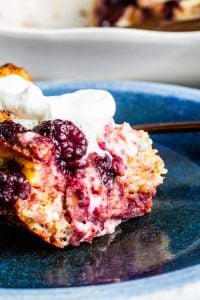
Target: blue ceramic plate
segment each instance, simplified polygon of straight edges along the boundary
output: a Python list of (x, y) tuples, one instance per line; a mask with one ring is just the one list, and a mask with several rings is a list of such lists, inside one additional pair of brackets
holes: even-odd
[[(36, 299), (68, 299), (101, 299), (130, 299), (137, 295), (144, 299), (152, 293), (156, 295), (175, 290), (171, 298), (186, 287), (195, 286), (199, 283), (200, 275), (200, 152), (200, 133), (182, 133), (180, 134), (165, 134), (152, 136), (153, 140), (169, 171), (163, 186), (160, 187), (154, 201), (154, 206), (152, 212), (144, 217), (133, 219), (119, 226), (114, 234), (97, 239), (90, 245), (85, 243), (78, 248), (69, 247), (63, 250), (56, 249), (43, 243), (35, 237), (23, 232), (15, 231), (1, 227), (0, 236), (0, 297), (8, 299)], [(40, 82), (41, 87), (46, 95), (60, 94), (84, 88), (99, 88), (109, 90), (116, 99), (117, 106), (116, 121), (120, 123), (126, 121), (132, 124), (138, 123), (192, 120), (200, 120), (200, 92), (192, 89), (159, 84), (143, 83), (75, 82)], [(191, 293), (191, 288), (184, 292)]]

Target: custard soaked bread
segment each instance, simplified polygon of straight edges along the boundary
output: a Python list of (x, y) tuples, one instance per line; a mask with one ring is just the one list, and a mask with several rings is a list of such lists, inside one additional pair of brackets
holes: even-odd
[[(111, 95), (105, 91), (91, 90), (80, 91), (55, 97), (45, 97), (39, 89), (32, 83), (15, 75), (4, 76), (4, 85), (0, 78), (0, 108), (3, 112), (3, 104), (8, 112), (9, 119), (1, 120), (0, 127), (0, 159), (1, 163), (0, 174), (0, 207), (5, 220), (6, 214), (15, 221), (37, 235), (45, 241), (58, 247), (62, 248), (70, 244), (77, 246), (82, 242), (92, 242), (93, 238), (114, 232), (116, 226), (124, 220), (143, 215), (151, 210), (152, 204), (152, 198), (155, 194), (157, 186), (163, 182), (163, 176), (166, 172), (163, 161), (152, 147), (152, 142), (147, 133), (134, 130), (126, 123), (119, 125), (115, 124), (112, 118), (115, 111), (115, 103)], [(20, 89), (11, 94), (3, 86), (8, 86), (8, 83), (17, 85), (20, 81)]]

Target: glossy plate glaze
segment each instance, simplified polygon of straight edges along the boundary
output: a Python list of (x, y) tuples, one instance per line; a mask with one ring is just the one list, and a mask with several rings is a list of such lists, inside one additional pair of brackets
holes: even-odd
[[(152, 136), (154, 142), (166, 164), (169, 172), (163, 185), (159, 189), (154, 201), (154, 206), (152, 212), (144, 217), (134, 219), (120, 225), (114, 234), (97, 239), (90, 245), (85, 243), (78, 248), (69, 247), (63, 250), (56, 249), (43, 243), (35, 237), (21, 231), (15, 231), (1, 227), (0, 236), (0, 298), (7, 299), (47, 299), (99, 299), (135, 299), (136, 295), (140, 299), (165, 299), (170, 295), (171, 299), (177, 299), (178, 295), (183, 298), (190, 295), (190, 299), (197, 299), (198, 289), (193, 295), (194, 287), (200, 286), (200, 179), (200, 133), (182, 133), (180, 134), (165, 134)], [(116, 121), (120, 123), (127, 120), (130, 124), (171, 121), (200, 120), (200, 92), (192, 89), (159, 84), (132, 82), (120, 83), (98, 82), (68, 82), (39, 82), (45, 94), (49, 95), (60, 94), (84, 88), (99, 88), (109, 90), (116, 99), (117, 106)]]

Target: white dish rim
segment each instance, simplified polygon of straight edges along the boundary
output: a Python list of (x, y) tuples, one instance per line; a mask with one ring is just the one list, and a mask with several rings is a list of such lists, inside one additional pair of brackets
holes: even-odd
[(200, 31), (185, 31), (181, 32), (159, 31), (138, 29), (124, 28), (99, 28), (95, 27), (79, 28), (71, 28), (49, 29), (30, 28), (18, 27), (15, 28), (10, 26), (11, 27), (0, 27), (0, 36), (14, 37), (34, 39), (48, 39), (52, 40), (63, 39), (63, 40), (68, 39), (72, 40), (83, 39), (90, 40), (91, 38), (95, 40), (130, 40), (132, 37), (137, 38), (142, 40), (151, 39), (158, 41), (179, 41), (185, 39), (189, 40), (200, 39)]

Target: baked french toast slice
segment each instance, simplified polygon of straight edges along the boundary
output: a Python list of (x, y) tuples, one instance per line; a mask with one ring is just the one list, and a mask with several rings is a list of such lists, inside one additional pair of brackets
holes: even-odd
[[(163, 182), (163, 176), (166, 172), (163, 161), (152, 147), (152, 142), (148, 134), (140, 130), (133, 130), (127, 122), (117, 126), (114, 122), (107, 123), (94, 135), (91, 143), (91, 137), (76, 124), (66, 119), (52, 119), (39, 120), (32, 128), (25, 127), (28, 123), (18, 118), (16, 107), (14, 112), (1, 110), (0, 115), (0, 219), (5, 223), (10, 223), (22, 226), (39, 237), (46, 242), (60, 248), (70, 245), (78, 246), (82, 242), (91, 242), (94, 238), (107, 234), (113, 233), (117, 225), (130, 218), (141, 216), (151, 211), (152, 199), (156, 192), (157, 187)], [(24, 96), (17, 102), (21, 107)], [(46, 96), (40, 101), (47, 101)], [(30, 114), (29, 102), (27, 110)], [(31, 91), (35, 87), (31, 84)], [(27, 91), (27, 80), (25, 84)]]

